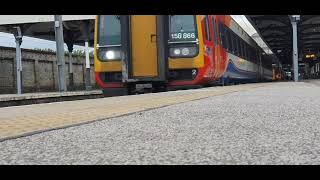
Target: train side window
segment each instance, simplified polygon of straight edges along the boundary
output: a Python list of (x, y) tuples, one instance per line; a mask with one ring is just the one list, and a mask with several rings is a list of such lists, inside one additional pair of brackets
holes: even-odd
[(224, 28), (224, 36), (225, 46), (225, 50), (226, 48), (228, 52), (230, 47), (230, 46), (228, 42), (228, 37), (227, 30), (228, 32), (228, 27), (223, 24)]
[(244, 41), (244, 55), (245, 59), (248, 59), (248, 51), (247, 53), (248, 48), (248, 44)]
[(208, 41), (211, 41), (210, 32), (209, 24), (209, 20), (208, 15), (205, 15), (205, 20), (204, 18), (205, 24), (205, 36)]
[(237, 38), (234, 32), (232, 32), (232, 37), (234, 44), (233, 42), (234, 54), (237, 55), (238, 53), (237, 40)]
[(239, 36), (239, 46), (240, 54), (239, 52), (241, 59), (243, 56), (243, 45), (242, 40)]
[(256, 59), (254, 57), (254, 48), (252, 47), (250, 47), (250, 58), (252, 62), (256, 62)]
[(244, 44), (244, 58), (247, 59), (248, 59), (247, 54), (247, 43), (244, 41), (243, 40)]
[(235, 52), (235, 55), (238, 55), (239, 50), (238, 47), (238, 40), (236, 34), (232, 33), (233, 39), (235, 43), (234, 42), (235, 47), (234, 45)]
[(248, 43), (247, 46), (247, 60), (250, 61), (250, 47)]
[(255, 56), (257, 60), (257, 63), (258, 61), (260, 65), (260, 57), (259, 52), (256, 48), (255, 55)]
[(233, 50), (233, 46), (231, 34), (231, 30), (229, 28), (227, 31), (227, 38), (229, 47), (228, 48), (230, 52), (231, 52), (235, 51)]
[(241, 38), (238, 37), (239, 45), (239, 56), (242, 57), (242, 47)]
[(242, 55), (245, 60), (245, 49), (246, 49), (245, 45), (246, 45), (244, 40), (242, 38)]
[(242, 38), (241, 40), (242, 44), (241, 42), (242, 50), (242, 58), (246, 59), (245, 58), (245, 42)]
[(253, 62), (252, 55), (252, 48), (249, 44), (248, 49), (248, 60), (251, 62)]
[(225, 34), (225, 29), (226, 29), (223, 23), (220, 22), (219, 25), (220, 29), (219, 27), (220, 31), (220, 38), (222, 46), (224, 49), (227, 49), (226, 39)]
[(216, 20), (214, 16), (212, 16), (213, 31), (214, 40), (214, 44), (217, 45), (218, 45), (218, 33), (217, 29)]
[(239, 36), (237, 36), (237, 41), (238, 51), (238, 55), (240, 58), (241, 54), (241, 49), (240, 40)]
[(252, 52), (251, 57), (253, 62), (257, 62), (257, 60), (255, 56), (256, 52), (255, 54), (255, 50), (256, 49), (252, 48)]

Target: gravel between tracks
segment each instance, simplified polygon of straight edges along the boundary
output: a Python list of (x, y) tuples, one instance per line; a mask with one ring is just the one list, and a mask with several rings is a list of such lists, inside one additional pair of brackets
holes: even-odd
[(0, 164), (320, 164), (320, 87), (309, 83), (277, 83), (273, 85), (243, 92), (238, 92), (170, 106), (105, 120), (84, 125), (52, 131), (12, 140), (5, 141), (0, 143)]

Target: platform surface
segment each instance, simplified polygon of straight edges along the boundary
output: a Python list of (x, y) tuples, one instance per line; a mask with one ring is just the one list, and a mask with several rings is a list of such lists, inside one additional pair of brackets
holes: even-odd
[(91, 91), (77, 91), (59, 92), (46, 92), (30, 93), (26, 93), (18, 95), (19, 94), (0, 94), (0, 104), (1, 102), (12, 101), (23, 100), (32, 99), (36, 99), (51, 98), (60, 97), (75, 96), (94, 95), (98, 95), (102, 94), (102, 91), (100, 90), (93, 90)]
[(5, 141), (0, 142), (0, 164), (316, 164), (320, 165), (320, 110), (320, 87), (318, 81), (294, 82), (285, 82), (215, 87), (192, 90), (176, 91), (160, 93), (75, 101), (4, 108), (0, 108), (0, 128), (1, 138)]
[[(221, 87), (216, 87), (193, 90), (186, 90), (158, 93), (147, 94), (128, 96), (110, 97), (98, 99), (93, 99), (74, 101), (60, 102), (30, 105), (9, 107), (0, 108), (0, 141), (5, 139), (17, 137), (47, 130), (59, 128), (94, 121), (141, 111), (189, 101), (238, 91), (242, 91), (268, 85), (268, 83), (264, 84), (256, 84)], [(61, 93), (42, 94), (38, 94), (15, 96), (3, 96), (3, 99), (40, 98), (38, 97), (61, 96)]]

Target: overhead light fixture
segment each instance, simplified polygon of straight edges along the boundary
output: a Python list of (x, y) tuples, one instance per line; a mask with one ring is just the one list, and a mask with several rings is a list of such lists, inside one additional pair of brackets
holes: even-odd
[(293, 15), (291, 16), (294, 21), (299, 21), (300, 19), (300, 15)]
[(309, 58), (315, 58), (315, 54), (308, 54), (304, 57)]

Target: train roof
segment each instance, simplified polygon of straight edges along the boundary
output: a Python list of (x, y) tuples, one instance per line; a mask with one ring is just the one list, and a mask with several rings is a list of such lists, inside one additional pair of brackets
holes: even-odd
[(256, 48), (260, 51), (264, 52), (264, 51), (258, 44), (244, 29), (229, 15), (231, 18), (230, 29), (245, 41), (250, 45)]

